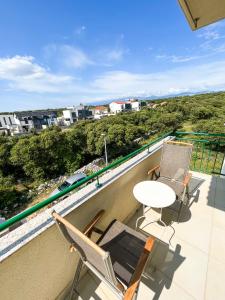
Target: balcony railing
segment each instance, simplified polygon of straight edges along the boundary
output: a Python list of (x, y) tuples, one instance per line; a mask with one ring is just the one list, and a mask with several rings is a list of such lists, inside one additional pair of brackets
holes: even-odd
[(50, 204), (56, 200), (68, 194), (72, 191), (79, 187), (84, 185), (91, 181), (96, 180), (96, 188), (101, 187), (100, 178), (101, 175), (114, 168), (119, 166), (120, 165), (138, 154), (147, 149), (149, 150), (149, 148), (158, 142), (169, 136), (173, 135), (173, 132), (169, 132), (159, 137), (153, 141), (132, 152), (124, 157), (121, 158), (115, 161), (111, 164), (89, 176), (75, 184), (58, 193), (57, 194), (46, 199), (42, 201), (22, 212), (5, 221), (4, 223), (0, 224), (0, 232), (8, 228), (14, 224), (22, 220)]
[[(174, 136), (175, 139), (193, 143), (194, 147), (192, 156), (191, 167), (192, 170), (209, 174), (214, 174), (225, 175), (222, 172), (222, 168), (224, 160), (225, 142), (225, 134), (210, 134), (206, 133), (186, 132), (180, 132), (169, 132), (149, 143), (134, 151), (126, 156), (119, 159), (104, 168), (73, 185), (55, 195), (48, 198), (13, 217), (0, 224), (0, 232), (8, 228), (14, 224), (22, 220), (50, 204), (56, 200), (68, 194), (72, 191), (79, 187), (84, 185), (91, 181), (96, 180), (96, 188), (101, 187), (100, 176), (112, 169), (120, 165), (136, 155), (149, 148), (158, 142), (169, 136)], [(204, 137), (204, 139), (200, 139), (197, 137)]]
[(207, 133), (187, 132), (175, 132), (176, 140), (180, 140), (192, 143), (194, 147), (192, 154), (191, 167), (190, 165), (191, 170), (200, 172), (208, 174), (213, 174), (224, 175), (222, 169), (224, 161), (225, 153), (225, 134), (211, 134)]

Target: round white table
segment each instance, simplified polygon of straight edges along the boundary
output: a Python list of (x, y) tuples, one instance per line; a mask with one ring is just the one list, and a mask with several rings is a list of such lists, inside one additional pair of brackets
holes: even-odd
[(143, 216), (139, 217), (136, 222), (136, 227), (137, 229), (138, 222), (140, 219), (146, 217), (145, 214), (145, 206), (155, 208), (160, 208), (160, 218), (153, 222), (159, 222), (165, 226), (167, 226), (163, 220), (162, 219), (162, 208), (167, 207), (171, 205), (175, 202), (176, 198), (176, 194), (175, 194), (174, 190), (167, 185), (163, 183), (155, 181), (142, 181), (135, 185), (133, 191), (134, 196), (137, 200), (139, 202), (143, 205)]

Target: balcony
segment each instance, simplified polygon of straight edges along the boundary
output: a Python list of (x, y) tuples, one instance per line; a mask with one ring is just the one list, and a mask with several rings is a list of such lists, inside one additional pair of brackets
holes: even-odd
[[(193, 172), (192, 189), (193, 195), (188, 209), (183, 209), (179, 223), (176, 222), (176, 214), (171, 214), (170, 210), (164, 209), (163, 217), (168, 223), (173, 220), (173, 226), (175, 230), (175, 234), (171, 240), (171, 246), (169, 240), (173, 232), (170, 227), (165, 228), (155, 224), (149, 224), (145, 220), (140, 226), (146, 232), (157, 237), (157, 242), (155, 246), (146, 268), (146, 273), (143, 277), (140, 284), (137, 299), (202, 299), (225, 299), (225, 289), (224, 285), (225, 271), (225, 244), (223, 238), (225, 234), (225, 203), (224, 199), (225, 191), (225, 180), (221, 178)], [(104, 284), (100, 282), (89, 271), (83, 278), (80, 284), (80, 299), (115, 299), (114, 295), (107, 288)], [(136, 219), (141, 215), (142, 211), (139, 209), (131, 218), (128, 222), (128, 225), (134, 228)], [(157, 212), (153, 211), (149, 213), (149, 220), (153, 220), (157, 218)]]
[[(137, 218), (141, 213), (141, 209), (134, 197), (132, 191), (135, 184), (148, 178), (147, 171), (159, 163), (163, 141), (176, 138), (170, 135), (153, 143), (132, 155), (121, 164), (116, 164), (97, 177), (98, 185), (94, 181), (62, 201), (40, 213), (36, 217), (2, 237), (0, 241), (0, 290), (2, 299), (67, 299), (78, 258), (77, 253), (70, 253), (68, 245), (58, 231), (51, 217), (51, 212), (53, 208), (81, 230), (100, 209), (104, 209), (105, 213), (98, 226), (103, 230), (115, 218), (133, 227)], [(140, 229), (156, 237), (157, 241), (141, 281), (138, 293), (138, 299), (225, 299), (225, 289), (224, 285), (225, 271), (225, 246), (223, 239), (225, 232), (225, 180), (223, 176), (210, 173), (223, 173), (223, 156), (221, 143), (214, 148), (210, 146), (215, 140), (205, 143), (203, 147), (197, 140), (197, 147), (193, 153), (192, 169), (194, 169), (190, 188), (192, 196), (188, 207), (183, 209), (178, 224), (176, 212), (169, 209), (163, 209), (163, 219), (167, 224), (171, 223), (176, 232), (171, 239), (172, 231), (170, 227), (165, 228), (157, 224), (148, 224), (149, 220), (154, 220), (158, 215), (158, 211), (154, 210), (148, 211), (148, 219), (140, 223)], [(89, 272), (84, 271), (79, 285), (80, 299), (116, 299), (109, 289)], [(176, 139), (182, 139), (181, 135), (177, 134)], [(7, 224), (18, 221), (18, 217)], [(54, 200), (50, 199), (45, 205)], [(22, 217), (30, 214), (26, 212)]]

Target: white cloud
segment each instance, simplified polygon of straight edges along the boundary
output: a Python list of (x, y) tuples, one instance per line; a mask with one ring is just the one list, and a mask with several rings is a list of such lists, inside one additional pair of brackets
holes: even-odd
[(107, 73), (101, 75), (93, 81), (92, 88), (96, 89), (103, 93), (109, 97), (117, 97), (133, 95), (139, 96), (148, 95), (158, 95), (158, 96), (176, 93), (185, 92), (224, 89), (225, 85), (225, 75), (224, 71), (225, 67), (225, 60), (219, 62), (172, 69), (167, 71), (161, 72), (143, 74), (120, 71), (107, 72)]
[(94, 63), (81, 49), (67, 45), (63, 45), (59, 47), (59, 52), (61, 53), (62, 57), (61, 57), (63, 61), (64, 65), (70, 68), (82, 68), (88, 65), (93, 65)]
[(72, 79), (70, 76), (51, 73), (48, 69), (34, 62), (34, 57), (30, 56), (17, 56), (5, 58), (0, 58), (0, 80), (4, 80), (8, 82), (8, 86), (12, 89), (16, 89), (25, 91), (29, 92), (48, 93), (58, 92), (62, 88), (66, 86), (71, 83)]
[(172, 62), (173, 63), (181, 63), (190, 61), (195, 60), (200, 58), (200, 56), (183, 56), (171, 55), (167, 55), (163, 54), (165, 55), (156, 55), (156, 58), (159, 59), (160, 59)]
[(0, 58), (0, 81), (1, 85), (6, 85), (7, 88), (16, 95), (21, 91), (29, 98), (32, 104), (32, 98), (36, 99), (38, 94), (41, 94), (47, 103), (49, 102), (53, 107), (54, 101), (60, 107), (60, 97), (63, 104), (67, 101), (67, 105), (76, 103), (90, 101), (96, 99), (106, 99), (133, 96), (148, 96), (155, 95), (160, 96), (184, 92), (191, 92), (216, 90), (225, 89), (225, 60), (217, 61), (213, 63), (201, 64), (197, 64), (190, 66), (184, 66), (159, 72), (139, 73), (134, 73), (121, 70), (102, 73), (87, 80), (77, 79), (74, 77), (62, 74), (55, 74), (48, 68), (36, 63), (34, 58), (30, 56), (16, 56), (9, 58)]
[(122, 49), (113, 49), (107, 52), (106, 50), (106, 59), (109, 61), (120, 61), (123, 57), (125, 51)]
[(216, 40), (221, 38), (221, 34), (218, 31), (210, 29), (206, 29), (199, 34), (198, 35), (199, 38), (204, 38), (206, 40)]
[(122, 47), (117, 47), (113, 48), (114, 47), (110, 48), (100, 49), (96, 56), (96, 64), (101, 66), (111, 67), (115, 64), (122, 61), (123, 60), (125, 55), (129, 53), (129, 49), (128, 48), (126, 49)]
[(200, 48), (204, 51), (210, 53), (210, 55), (214, 55), (218, 53), (221, 53), (225, 51), (225, 42), (224, 44), (225, 35), (224, 30), (223, 30), (225, 26), (225, 22), (218, 22), (220, 23), (211, 24), (211, 25), (207, 27), (202, 29), (200, 33), (196, 36), (201, 39), (202, 39), (203, 42), (201, 43)]
[(80, 49), (80, 48), (65, 44), (58, 45), (56, 44), (52, 44), (50, 45), (49, 45), (44, 48), (45, 56), (48, 60), (52, 60), (62, 67), (80, 69), (85, 67), (89, 65), (93, 65), (94, 61), (90, 59), (86, 53)]

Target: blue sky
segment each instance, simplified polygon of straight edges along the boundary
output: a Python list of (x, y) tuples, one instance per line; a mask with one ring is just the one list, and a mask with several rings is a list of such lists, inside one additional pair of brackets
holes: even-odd
[(225, 21), (219, 22), (195, 32), (191, 31), (176, 0), (167, 1), (163, 0), (154, 1), (144, 0), (113, 0), (109, 1), (97, 0), (44, 0), (35, 1), (31, 0), (8, 0), (0, 2), (0, 111), (9, 111), (31, 109), (61, 107), (107, 99), (134, 96), (160, 96), (185, 92), (193, 92), (219, 90), (225, 90)]

